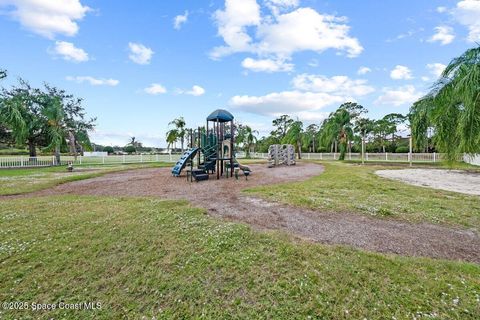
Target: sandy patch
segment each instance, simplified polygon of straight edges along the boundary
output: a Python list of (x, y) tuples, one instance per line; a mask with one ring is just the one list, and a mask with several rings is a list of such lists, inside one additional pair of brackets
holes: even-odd
[(399, 180), (412, 185), (427, 187), (443, 190), (456, 192), (473, 195), (480, 195), (480, 173), (469, 172), (465, 171), (457, 170), (427, 169), (404, 169), (400, 170), (382, 170), (376, 171), (376, 174), (382, 177), (392, 179)]

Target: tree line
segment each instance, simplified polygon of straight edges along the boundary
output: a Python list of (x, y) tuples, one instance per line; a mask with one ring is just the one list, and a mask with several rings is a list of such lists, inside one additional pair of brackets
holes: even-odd
[[(83, 107), (81, 98), (77, 98), (63, 90), (45, 83), (41, 88), (32, 87), (25, 79), (19, 79), (18, 83), (8, 88), (2, 88), (0, 94), (0, 144), (8, 146), (28, 147), (30, 157), (34, 159), (37, 155), (37, 148), (41, 148), (46, 151), (51, 152), (56, 156), (57, 163), (61, 164), (60, 157), (61, 152), (68, 152), (75, 156), (80, 152), (91, 149), (91, 144), (88, 134), (95, 126), (95, 118), (87, 118)], [(0, 79), (6, 78), (8, 73), (4, 70), (0, 70)]]
[[(347, 152), (409, 152), (409, 139), (406, 135), (411, 136), (414, 152), (443, 152), (450, 163), (456, 160), (464, 153), (471, 154), (480, 153), (480, 46), (466, 51), (452, 60), (432, 87), (429, 93), (414, 103), (407, 114), (391, 113), (380, 119), (367, 118), (368, 110), (356, 102), (347, 102), (342, 104), (321, 123), (304, 126), (303, 122), (288, 115), (282, 115), (272, 121), (273, 130), (267, 136), (257, 139), (258, 132), (246, 125), (236, 123), (237, 146), (248, 154), (252, 151), (266, 152), (271, 144), (293, 144), (300, 159), (302, 152), (340, 152), (339, 160), (344, 159)], [(166, 134), (169, 146), (180, 139), (183, 148), (185, 137), (188, 133), (183, 118), (179, 118), (170, 123), (175, 126)], [(401, 136), (399, 129), (403, 127), (407, 130)]]

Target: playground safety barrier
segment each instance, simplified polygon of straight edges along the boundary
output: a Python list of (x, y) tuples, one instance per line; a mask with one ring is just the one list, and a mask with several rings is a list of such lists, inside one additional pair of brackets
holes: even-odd
[[(140, 154), (138, 155), (123, 155), (93, 156), (89, 157), (85, 156), (61, 156), (61, 164), (64, 165), (71, 163), (74, 165), (95, 165), (148, 163), (161, 162), (176, 163), (182, 154)], [(409, 162), (411, 156), (412, 162), (423, 163), (434, 163), (444, 160), (443, 154), (435, 153), (399, 153), (365, 153), (365, 161), (372, 162)], [(57, 164), (55, 156), (40, 156), (36, 157), (20, 156), (11, 157), (9, 156), (0, 156), (0, 168), (15, 168), (42, 167), (53, 166)], [(303, 153), (301, 158), (309, 160), (338, 160), (340, 153)], [(346, 153), (345, 160), (354, 160), (361, 161), (361, 153)], [(262, 153), (254, 152), (250, 154), (250, 158), (259, 159), (268, 159), (268, 153)], [(245, 152), (237, 152), (237, 159), (246, 158)], [(462, 161), (463, 157), (458, 159)]]

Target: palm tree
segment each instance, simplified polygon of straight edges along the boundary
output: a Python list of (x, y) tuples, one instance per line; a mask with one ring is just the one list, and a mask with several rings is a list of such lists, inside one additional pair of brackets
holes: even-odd
[(480, 152), (480, 46), (468, 50), (458, 57), (453, 59), (444, 71), (439, 79), (434, 85), (430, 93), (418, 101), (412, 106), (409, 116), (411, 122), (412, 132), (416, 148), (422, 147), (426, 143), (428, 129), (433, 127), (435, 145), (442, 152), (446, 153), (447, 160), (451, 163), (457, 159), (458, 155), (465, 153), (472, 154)]
[(299, 159), (301, 159), (301, 152), (303, 137), (304, 132), (303, 131), (303, 124), (301, 121), (297, 120), (298, 121), (293, 121), (288, 127), (286, 134), (283, 139), (282, 142), (284, 143), (293, 144), (297, 150), (298, 158)]
[(45, 117), (47, 122), (47, 134), (49, 138), (50, 143), (46, 148), (54, 149), (56, 162), (57, 166), (61, 164), (60, 153), (60, 148), (65, 139), (67, 132), (64, 123), (65, 113), (59, 98), (57, 97), (44, 96), (44, 108), (42, 109), (42, 113)]
[(187, 131), (186, 128), (186, 123), (183, 117), (179, 117), (170, 122), (169, 125), (174, 125), (175, 128), (177, 132), (176, 137), (177, 135), (177, 140), (179, 139), (181, 143), (181, 150), (183, 153), (184, 149), (184, 142)]
[(306, 129), (305, 131), (304, 138), (304, 146), (311, 152), (315, 152), (316, 150), (316, 146), (315, 142), (316, 137), (318, 134), (318, 125), (314, 124), (310, 124)]
[(249, 126), (244, 126), (245, 133), (244, 140), (245, 149), (247, 158), (250, 158), (250, 154), (252, 147), (257, 142), (257, 138), (256, 135), (258, 135), (258, 131), (254, 130)]
[(366, 135), (372, 131), (374, 127), (374, 121), (371, 120), (367, 118), (361, 118), (356, 121), (354, 131), (360, 133), (360, 134), (362, 142), (361, 155), (362, 160), (362, 164), (364, 163), (365, 155), (365, 143)]
[(348, 143), (353, 137), (353, 127), (351, 114), (349, 113), (347, 109), (340, 107), (340, 108), (329, 116), (329, 117), (324, 123), (322, 127), (322, 141), (329, 141), (338, 142), (339, 147), (340, 151), (340, 155), (339, 160), (344, 160), (347, 149)]
[(170, 129), (166, 134), (166, 142), (168, 143), (167, 148), (168, 152), (169, 151), (171, 146), (176, 143), (176, 142), (178, 139), (178, 133), (177, 129)]

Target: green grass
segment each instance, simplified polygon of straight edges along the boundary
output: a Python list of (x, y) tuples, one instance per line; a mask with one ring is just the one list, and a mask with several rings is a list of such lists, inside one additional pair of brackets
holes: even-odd
[(278, 185), (257, 187), (245, 191), (276, 201), (333, 213), (354, 212), (379, 217), (385, 217), (416, 222), (422, 221), (467, 227), (480, 228), (480, 197), (445, 191), (413, 186), (400, 182), (379, 177), (373, 172), (382, 169), (396, 169), (391, 166), (371, 165), (365, 166), (336, 162), (323, 162), (325, 169), (324, 173), (316, 177), (300, 182)]
[(149, 198), (70, 197), (63, 196), (2, 201), (0, 208), (0, 301), (18, 301), (52, 303), (63, 301), (67, 303), (100, 302), (102, 307), (95, 311), (56, 310), (39, 312), (1, 310), (0, 318), (11, 319), (15, 318), (30, 319), (44, 318), (69, 319), (169, 319), (173, 318), (242, 319), (254, 318), (277, 319), (406, 319), (436, 317), (440, 319), (477, 319), (480, 314), (480, 266), (466, 263), (382, 255), (341, 247), (295, 242), (283, 235), (259, 233), (244, 225), (218, 221), (205, 215), (204, 211), (190, 207), (186, 202), (163, 201)]
[(131, 165), (102, 165), (76, 166), (74, 172), (68, 172), (65, 166), (41, 168), (19, 169), (8, 169), (0, 170), (0, 195), (12, 195), (32, 192), (52, 187), (63, 183), (97, 177), (107, 173), (138, 168), (159, 167), (172, 166), (172, 163), (160, 163), (129, 164)]

